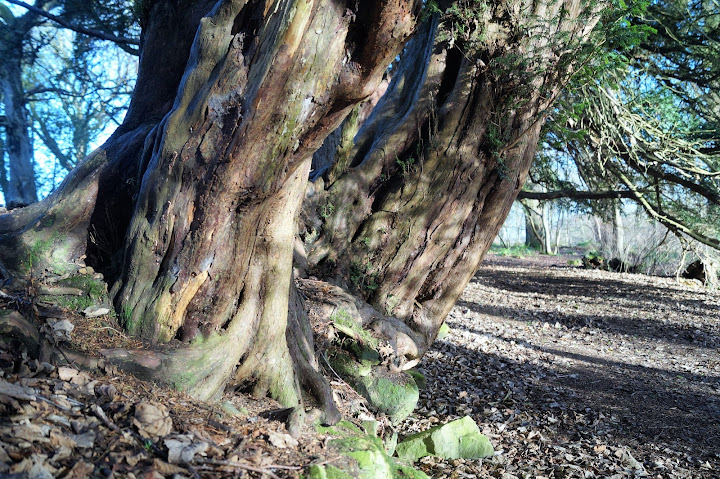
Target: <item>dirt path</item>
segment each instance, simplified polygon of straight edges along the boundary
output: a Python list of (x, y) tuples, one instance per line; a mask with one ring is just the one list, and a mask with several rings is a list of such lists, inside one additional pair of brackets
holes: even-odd
[(720, 295), (690, 284), (681, 284), (669, 279), (569, 268), (564, 258), (539, 257), (521, 260), (489, 256), (447, 321), (453, 331), (444, 341), (438, 341), (420, 366), (427, 372), (429, 387), (422, 393), (420, 410), (404, 424), (406, 432), (424, 429), (430, 424), (470, 414), (490, 437), (499, 452), (492, 460), (479, 464), (474, 461), (448, 463), (426, 458), (423, 467), (434, 477), (720, 477)]

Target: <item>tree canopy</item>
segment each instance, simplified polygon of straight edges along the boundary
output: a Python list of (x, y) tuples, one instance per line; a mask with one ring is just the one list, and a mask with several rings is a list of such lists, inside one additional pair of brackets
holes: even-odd
[[(536, 199), (564, 197), (588, 200), (607, 198), (627, 198), (637, 203), (650, 216), (677, 234), (719, 250), (720, 136), (718, 82), (720, 75), (718, 56), (720, 49), (719, 13), (713, 2), (651, 2), (645, 9), (628, 18), (625, 28), (632, 33), (608, 44), (609, 48), (589, 66), (585, 73), (576, 77), (565, 92), (545, 130), (544, 144), (531, 176), (535, 183), (543, 185), (548, 192), (523, 194)], [(572, 164), (573, 175), (562, 178), (557, 174), (561, 163)]]

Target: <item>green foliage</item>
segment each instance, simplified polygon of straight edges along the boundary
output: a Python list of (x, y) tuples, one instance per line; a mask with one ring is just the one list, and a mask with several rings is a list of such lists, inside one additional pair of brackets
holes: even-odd
[[(530, 173), (532, 182), (541, 185), (547, 190), (625, 190), (638, 192), (630, 196), (651, 218), (663, 224), (673, 232), (720, 250), (720, 98), (714, 93), (720, 89), (720, 65), (717, 61), (717, 53), (720, 49), (720, 14), (705, 2), (640, 1), (627, 3), (619, 0), (614, 8), (605, 12), (601, 23), (598, 52), (572, 80), (556, 105), (549, 122), (545, 126), (541, 149)], [(615, 200), (605, 201), (578, 200), (572, 203), (575, 208), (589, 210), (606, 220), (612, 214)]]
[(504, 247), (500, 246), (492, 245), (490, 250), (495, 254), (499, 256), (508, 256), (516, 258), (521, 258), (537, 254), (537, 250), (534, 249), (524, 244), (517, 244), (510, 247)]
[(350, 280), (360, 291), (367, 292), (372, 292), (378, 289), (380, 285), (379, 280), (379, 274), (372, 265), (369, 260), (365, 259), (364, 261), (352, 261), (350, 265)]
[(607, 265), (607, 262), (605, 258), (599, 251), (595, 250), (591, 250), (586, 253), (583, 257), (581, 261), (584, 267), (588, 269), (605, 269)]
[(485, 38), (485, 30), (486, 18), (489, 14), (490, 6), (485, 0), (462, 0), (451, 2), (446, 9), (442, 10), (436, 0), (426, 2), (423, 14), (423, 20), (432, 15), (440, 15), (441, 25), (438, 36), (439, 41), (448, 43), (461, 49), (465, 54), (471, 54), (479, 49)]
[(319, 213), (321, 217), (325, 219), (329, 217), (334, 213), (335, 209), (335, 205), (329, 202), (328, 203), (321, 205), (320, 204), (320, 209)]
[(407, 176), (413, 169), (416, 162), (416, 160), (414, 157), (410, 157), (404, 160), (403, 160), (396, 156), (396, 164), (401, 170), (403, 176)]

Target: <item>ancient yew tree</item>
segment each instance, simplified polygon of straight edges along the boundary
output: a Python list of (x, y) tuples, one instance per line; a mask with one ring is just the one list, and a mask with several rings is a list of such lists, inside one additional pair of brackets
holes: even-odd
[[(108, 141), (75, 169), (56, 193), (40, 203), (0, 216), (0, 258), (7, 276), (73, 273), (82, 259), (105, 275), (117, 315), (128, 332), (158, 345), (156, 351), (106, 351), (104, 355), (141, 375), (176, 386), (202, 398), (216, 398), (228, 385), (253, 384), (255, 394), (269, 393), (288, 405), (297, 404), (300, 381), (325, 403), (329, 421), (334, 417), (327, 390), (319, 380), (303, 303), (293, 285), (293, 259), (319, 279), (313, 282), (355, 297), (360, 322), (395, 347), (395, 367), (408, 368), (423, 355), (499, 229), (527, 174), (545, 112), (586, 52), (598, 10), (577, 0), (446, 3), (405, 0), (352, 1), (320, 0), (250, 1), (144, 0), (141, 5), (142, 42), (139, 75), (127, 118)], [(368, 117), (366, 101), (387, 85), (387, 90)], [(313, 156), (332, 132), (332, 141)]]

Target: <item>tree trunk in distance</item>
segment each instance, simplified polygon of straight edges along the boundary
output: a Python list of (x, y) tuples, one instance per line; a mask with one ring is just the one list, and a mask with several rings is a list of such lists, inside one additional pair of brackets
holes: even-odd
[[(11, 44), (4, 45), (0, 51), (0, 56), (3, 60), (3, 70), (0, 74), (0, 94), (3, 102), (4, 112), (5, 147), (8, 157), (8, 169), (7, 188), (3, 192), (6, 204), (10, 209), (31, 204), (37, 201), (37, 192), (33, 162), (33, 153), (28, 116), (25, 103), (24, 91), (22, 83), (22, 74), (21, 55), (17, 54), (22, 51), (22, 43), (28, 32), (14, 32), (14, 34), (3, 40), (12, 40)], [(15, 23), (21, 26), (26, 23), (16, 19)]]
[(535, 200), (521, 200), (525, 219), (525, 245), (533, 249), (542, 251), (544, 243), (542, 239), (544, 235), (544, 227), (537, 214), (535, 210), (539, 205), (539, 201)]
[(614, 246), (616, 257), (624, 261), (628, 259), (626, 254), (625, 243), (625, 234), (620, 200), (612, 200), (613, 212), (613, 218)]

